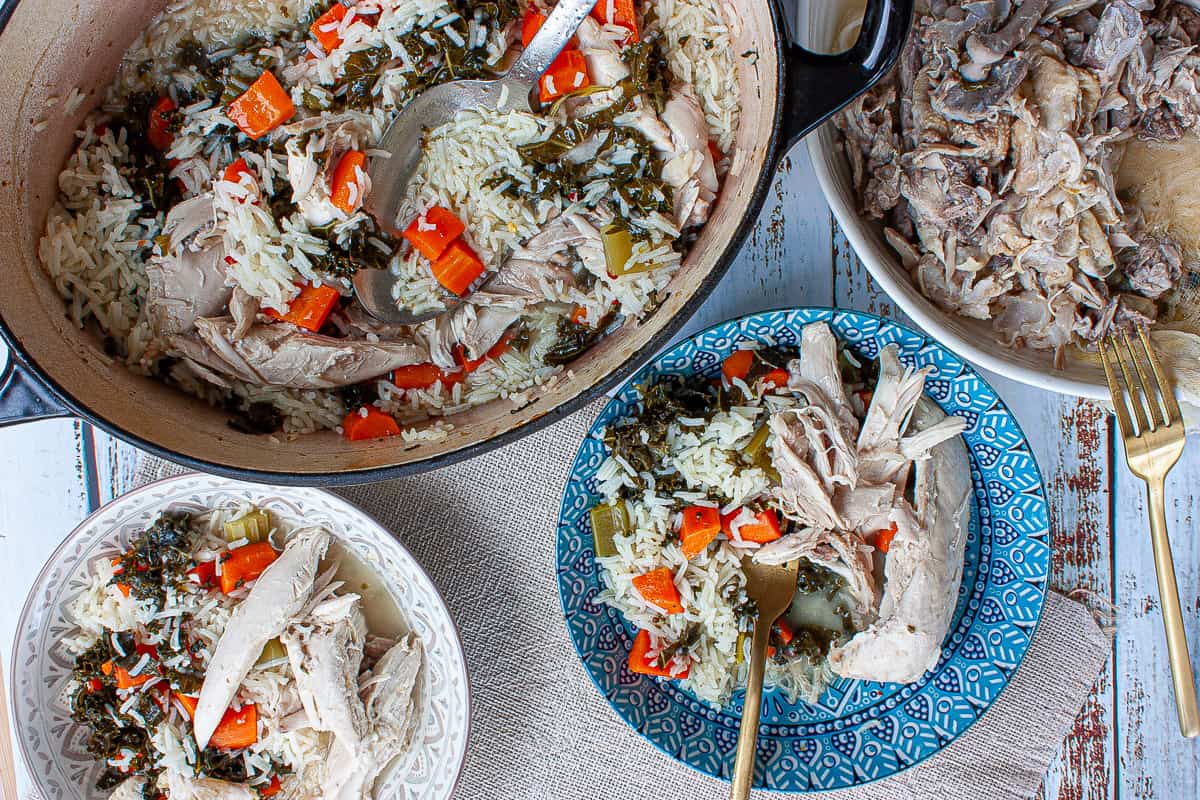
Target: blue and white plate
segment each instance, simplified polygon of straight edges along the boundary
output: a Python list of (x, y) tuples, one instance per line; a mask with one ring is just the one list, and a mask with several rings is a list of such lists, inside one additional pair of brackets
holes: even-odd
[(913, 684), (897, 685), (839, 679), (814, 704), (789, 702), (778, 691), (766, 694), (759, 732), (757, 786), (784, 791), (816, 791), (860, 785), (891, 776), (938, 752), (979, 719), (1008, 683), (1021, 662), (1038, 625), (1047, 586), (1050, 559), (1048, 509), (1040, 472), (1018, 423), (992, 389), (968, 364), (923, 334), (873, 315), (851, 311), (806, 308), (759, 313), (715, 326), (674, 347), (634, 375), (599, 416), (579, 450), (564, 492), (557, 537), (557, 569), (562, 606), (574, 644), (593, 681), (622, 719), (666, 754), (704, 773), (726, 779), (730, 778), (743, 698), (738, 692), (724, 709), (714, 709), (671, 681), (633, 674), (624, 666), (636, 631), (616, 610), (595, 600), (602, 587), (587, 510), (600, 500), (594, 475), (607, 454), (600, 435), (608, 424), (632, 413), (637, 403), (637, 387), (665, 374), (717, 374), (723, 359), (747, 340), (798, 346), (802, 326), (822, 320), (860, 357), (873, 360), (884, 345), (897, 343), (903, 364), (934, 367), (925, 391), (946, 412), (966, 419), (965, 440), (970, 453), (974, 497), (958, 606), (938, 665)]

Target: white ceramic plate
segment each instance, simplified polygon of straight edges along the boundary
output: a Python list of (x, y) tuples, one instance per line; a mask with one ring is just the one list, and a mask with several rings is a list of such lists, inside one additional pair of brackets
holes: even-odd
[(411, 800), (443, 800), (450, 797), (465, 755), (469, 725), (469, 689), (464, 657), (457, 631), (436, 588), (415, 559), (386, 529), (348, 502), (326, 491), (308, 488), (277, 488), (200, 474), (187, 474), (143, 486), (97, 510), (64, 539), (35, 581), (18, 624), (12, 670), (12, 704), (20, 750), (40, 795), (48, 800), (95, 800), (108, 795), (93, 788), (101, 766), (87, 752), (84, 728), (73, 722), (62, 698), (74, 660), (58, 642), (74, 628), (63, 612), (69, 602), (85, 589), (89, 563), (102, 556), (115, 555), (165, 509), (200, 511), (237, 501), (249, 501), (285, 519), (323, 526), (370, 568), (400, 608), (410, 629), (420, 637), (426, 654), (419, 689), (423, 719), (410, 750), (379, 780), (378, 797)]
[[(1052, 352), (1027, 348), (1019, 350), (1005, 347), (998, 342), (989, 321), (975, 320), (947, 313), (923, 296), (884, 238), (882, 226), (860, 216), (849, 164), (837, 140), (837, 128), (829, 120), (808, 138), (809, 154), (823, 192), (847, 239), (872, 276), (906, 314), (937, 341), (976, 364), (1004, 377), (1064, 394), (1106, 401), (1109, 396), (1104, 374), (1097, 361), (1089, 361), (1069, 351), (1064, 369), (1055, 369)], [(809, 2), (806, 22), (809, 40), (820, 49), (832, 52), (841, 49), (835, 45), (842, 19), (854, 19), (852, 9), (863, 5), (862, 0), (830, 0), (826, 2)]]

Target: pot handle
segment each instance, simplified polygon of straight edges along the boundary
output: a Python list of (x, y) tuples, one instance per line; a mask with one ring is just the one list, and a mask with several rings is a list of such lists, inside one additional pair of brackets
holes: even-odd
[(0, 427), (23, 422), (68, 416), (72, 413), (49, 387), (19, 360), (15, 352), (10, 349), (5, 354), (0, 343)]
[[(793, 144), (882, 78), (899, 57), (909, 32), (913, 11), (913, 0), (868, 0), (859, 37), (848, 51), (837, 54), (815, 53), (794, 42), (790, 31), (789, 14), (785, 0), (775, 0), (772, 4), (783, 42), (783, 93), (779, 135), (781, 144), (776, 157), (782, 157)], [(809, 2), (825, 3), (829, 0), (809, 0)]]

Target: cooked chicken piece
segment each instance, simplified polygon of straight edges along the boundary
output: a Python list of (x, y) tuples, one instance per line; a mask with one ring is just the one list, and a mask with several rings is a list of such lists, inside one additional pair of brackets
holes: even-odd
[(879, 356), (879, 375), (857, 444), (859, 473), (865, 483), (876, 485), (902, 482), (909, 459), (901, 450), (902, 432), (908, 424), (910, 416), (923, 391), (925, 378), (933, 370), (927, 367), (917, 370), (902, 365), (898, 358), (898, 349), (894, 344), (881, 349)]
[(755, 552), (753, 557), (756, 562), (768, 564), (780, 564), (802, 557), (837, 574), (846, 581), (848, 590), (855, 603), (852, 611), (856, 625), (860, 627), (874, 619), (878, 598), (878, 591), (873, 573), (872, 549), (855, 534), (829, 530), (802, 529), (767, 544)]
[[(293, 136), (286, 140), (288, 178), (293, 190), (293, 201), (300, 210), (309, 226), (318, 227), (345, 218), (345, 213), (333, 204), (331, 197), (331, 182), (329, 175), (346, 152), (355, 148), (358, 141), (373, 141), (374, 136), (357, 116), (348, 115), (331, 133), (313, 137)], [(363, 192), (369, 191), (369, 179), (364, 185)], [(324, 118), (327, 126), (333, 121)]]
[(289, 620), (306, 605), (312, 591), (319, 563), (330, 543), (330, 534), (316, 527), (297, 530), (289, 540), (280, 556), (266, 568), (254, 583), (246, 597), (234, 610), (209, 662), (193, 719), (195, 737), (199, 749), (204, 748), (240, 687), (242, 681), (260, 655), (265, 644), (282, 633)]
[(1111, 0), (1104, 7), (1095, 31), (1089, 36), (1078, 63), (1113, 74), (1142, 41), (1144, 31), (1141, 14), (1123, 0)]
[(461, 368), (455, 353), (456, 345), (463, 344), (469, 358), (479, 358), (499, 342), (508, 328), (521, 317), (521, 308), (508, 308), (498, 305), (482, 307), (469, 303), (464, 303), (451, 312), (422, 323), (416, 328), (416, 337), (425, 344), (429, 355), (428, 360), (445, 370), (457, 370)]
[(368, 729), (365, 713), (357, 696), (358, 688), (357, 678), (363, 658), (363, 646), (366, 636), (366, 626), (358, 594), (343, 594), (321, 602), (303, 618), (290, 623), (279, 637), (286, 649), (298, 692), (310, 725), (317, 730), (330, 732), (347, 751), (356, 753)]
[(240, 339), (235, 339), (236, 323), (230, 316), (196, 320), (198, 338), (174, 336), (170, 339), (172, 352), (209, 370), (256, 384), (305, 389), (335, 388), (365, 381), (385, 374), (396, 368), (430, 361), (426, 348), (412, 341), (369, 342), (358, 339), (339, 339), (309, 332), (284, 323), (253, 324)]
[(790, 409), (772, 414), (767, 423), (771, 432), (772, 463), (781, 477), (775, 493), (784, 514), (803, 525), (809, 525), (824, 530), (845, 528), (845, 524), (833, 505), (833, 494), (838, 485), (853, 486), (857, 477), (856, 455), (829, 410), (814, 404), (801, 409)]
[(972, 61), (959, 67), (960, 71), (969, 81), (983, 81), (987, 67), (998, 62), (1023, 43), (1040, 20), (1048, 4), (1048, 0), (1025, 0), (1014, 8), (1011, 15), (1003, 26), (995, 32), (983, 34), (974, 33), (966, 39), (965, 49)]
[(229, 303), (230, 314), (234, 321), (234, 325), (231, 335), (231, 340), (236, 341), (245, 337), (251, 326), (255, 323), (260, 307), (258, 299), (249, 294), (239, 287), (234, 287)]
[(932, 108), (945, 118), (970, 123), (980, 122), (996, 113), (995, 109), (1011, 97), (1024, 80), (1028, 70), (1028, 63), (1022, 58), (1014, 56), (991, 68), (985, 79), (975, 82), (965, 81), (956, 77), (947, 77), (931, 95)]
[(619, 47), (613, 40), (603, 35), (600, 25), (590, 17), (586, 17), (576, 31), (579, 48), (586, 60), (588, 74), (592, 83), (598, 86), (614, 86), (629, 76), (629, 70), (622, 59)]
[(889, 514), (895, 503), (898, 494), (896, 485), (889, 483), (880, 485), (860, 484), (854, 487), (839, 490), (834, 497), (834, 506), (848, 530), (864, 535), (887, 529), (890, 525)]
[(631, 127), (643, 135), (651, 144), (654, 150), (661, 156), (668, 158), (674, 154), (675, 148), (671, 131), (645, 103), (639, 100), (635, 109), (616, 117), (613, 122), (617, 125)]
[[(970, 514), (970, 463), (965, 444), (956, 437), (939, 443), (928, 460), (917, 462), (915, 487), (916, 509), (901, 499), (891, 516), (898, 529), (889, 546), (884, 568), (884, 588), (876, 622), (830, 653), (830, 663), (836, 673), (847, 678), (902, 683), (912, 682), (936, 664), (954, 613), (963, 566), (963, 556)], [(911, 426), (914, 438), (947, 422), (945, 415), (928, 399), (923, 397), (914, 412)]]
[(707, 220), (710, 208), (719, 186), (714, 163), (708, 145), (707, 133), (708, 127), (698, 101), (690, 86), (673, 87), (662, 113), (662, 121), (671, 133), (672, 153), (663, 167), (662, 174), (664, 182), (676, 189), (673, 206), (678, 224), (682, 227), (701, 225)]
[(163, 233), (169, 239), (168, 252), (150, 259), (146, 266), (148, 284), (145, 308), (150, 325), (156, 336), (165, 337), (190, 331), (198, 318), (220, 314), (230, 300), (232, 289), (226, 285), (225, 251), (220, 237), (207, 235), (214, 225), (213, 199), (210, 193), (180, 202), (170, 209), (163, 226)]
[(824, 406), (836, 414), (847, 440), (853, 440), (859, 433), (859, 423), (849, 406), (838, 361), (838, 344), (827, 324), (811, 324), (804, 327), (801, 335), (800, 358), (789, 363), (789, 388), (801, 388), (806, 381), (822, 389)]
[(259, 794), (247, 785), (217, 779), (197, 777), (189, 774), (185, 775), (174, 769), (167, 768), (163, 773), (166, 777), (166, 794), (173, 800), (258, 800)]

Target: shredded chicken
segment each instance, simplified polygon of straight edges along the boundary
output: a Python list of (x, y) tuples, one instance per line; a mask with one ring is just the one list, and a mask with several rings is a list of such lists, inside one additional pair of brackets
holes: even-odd
[(990, 321), (1004, 345), (1053, 350), (1060, 364), (1070, 346), (1087, 346), (1114, 325), (1155, 321), (1156, 301), (1177, 288), (1182, 274), (1180, 248), (1163, 231), (1147, 230), (1137, 209), (1122, 202), (1114, 184), (1127, 140), (1175, 140), (1200, 124), (1200, 54), (1194, 46), (1200, 33), (1200, 13), (1180, 2), (1139, 0), (924, 0), (918, 4), (914, 33), (893, 74), (836, 116), (864, 216), (884, 224), (886, 237), (924, 295), (950, 313)]

